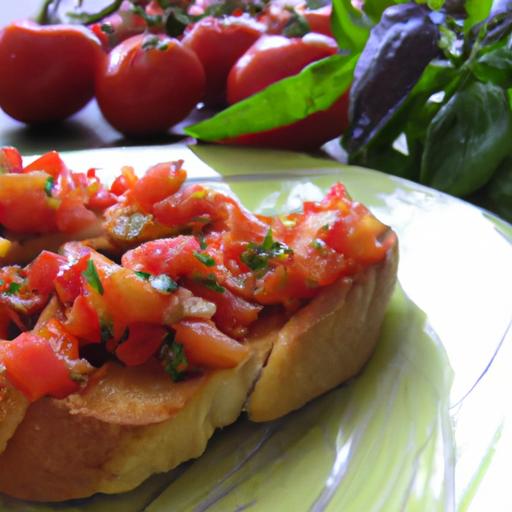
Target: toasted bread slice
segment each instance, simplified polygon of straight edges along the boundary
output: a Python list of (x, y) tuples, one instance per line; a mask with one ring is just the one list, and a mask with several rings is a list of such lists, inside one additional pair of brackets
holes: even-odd
[(267, 340), (268, 359), (247, 404), (247, 411), (250, 419), (257, 422), (273, 420), (303, 406), (307, 402), (333, 388), (357, 374), (368, 360), (376, 345), (385, 311), (395, 283), (398, 260), (398, 249), (396, 243), (383, 262), (368, 268), (353, 277), (342, 279), (327, 288), (293, 316)]
[[(58, 501), (89, 496), (97, 492), (117, 493), (133, 489), (152, 474), (169, 470), (187, 460), (201, 455), (215, 429), (235, 422), (245, 404), (250, 420), (267, 421), (284, 415), (350, 378), (359, 372), (374, 350), (385, 311), (396, 277), (398, 251), (395, 245), (384, 261), (367, 269), (354, 277), (343, 279), (327, 288), (289, 319), (279, 315), (266, 316), (257, 323), (248, 342), (252, 348), (251, 355), (236, 368), (206, 372), (200, 377), (177, 383), (172, 382), (159, 366), (149, 364), (128, 368), (112, 363), (92, 377), (86, 389), (63, 400), (44, 398), (30, 405), (23, 420), (24, 409), (20, 408), (17, 416), (6, 422), (0, 406), (0, 492), (23, 499), (39, 501)], [(1, 453), (2, 443), (9, 439), (5, 451)]]
[(0, 375), (0, 454), (4, 451), (8, 441), (14, 434), (18, 426), (22, 421), (28, 406), (28, 401), (21, 392), (14, 388), (7, 380), (4, 376)]
[(165, 374), (149, 366), (127, 369), (113, 364), (108, 366), (103, 376), (91, 384), (83, 394), (72, 395), (64, 400), (44, 398), (32, 404), (0, 458), (0, 491), (18, 498), (39, 501), (59, 501), (88, 496), (98, 492), (117, 493), (132, 489), (154, 473), (168, 471), (186, 460), (201, 456), (214, 429), (233, 423), (238, 417), (259, 370), (256, 358), (251, 356), (235, 368), (210, 372), (189, 381), (175, 383)]

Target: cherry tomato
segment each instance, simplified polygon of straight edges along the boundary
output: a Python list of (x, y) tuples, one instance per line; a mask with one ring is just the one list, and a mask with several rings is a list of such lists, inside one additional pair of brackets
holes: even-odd
[(40, 26), (34, 23), (25, 21), (10, 24), (0, 32), (0, 107), (10, 116), (25, 123), (32, 124), (60, 121), (75, 113), (87, 104), (94, 94), (94, 74), (103, 56), (100, 41), (85, 27), (64, 25)]
[[(309, 64), (336, 53), (337, 47), (334, 39), (318, 34), (308, 34), (302, 38), (291, 39), (281, 36), (263, 36), (239, 59), (229, 74), (227, 95), (230, 104), (243, 100), (279, 80), (296, 74)], [(248, 145), (256, 145), (301, 150), (313, 150), (342, 133), (348, 125), (348, 93), (346, 92), (327, 110), (315, 113), (302, 120), (287, 126), (260, 133), (244, 135), (225, 142)]]
[(220, 19), (211, 17), (204, 18), (195, 24), (187, 31), (183, 40), (183, 45), (195, 52), (204, 67), (206, 78), (206, 94), (203, 101), (210, 106), (223, 105), (226, 101), (226, 84), (229, 71), (236, 62), (262, 34), (264, 29), (263, 25), (247, 17), (238, 17), (231, 16)]
[(118, 45), (111, 53), (98, 74), (96, 81), (96, 94), (99, 106), (108, 122), (122, 133), (133, 136), (143, 136), (163, 132), (186, 117), (203, 96), (205, 88), (205, 79), (203, 67), (196, 55), (177, 40), (163, 35), (139, 35), (130, 38)]

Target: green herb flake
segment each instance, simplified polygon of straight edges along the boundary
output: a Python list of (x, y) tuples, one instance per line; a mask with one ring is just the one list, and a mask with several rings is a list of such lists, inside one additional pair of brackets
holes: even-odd
[(11, 282), (8, 287), (5, 293), (9, 295), (14, 295), (19, 292), (20, 288), (21, 289), (21, 283)]
[(44, 189), (46, 194), (48, 197), (52, 197), (52, 191), (54, 184), (54, 178), (50, 176), (51, 177), (48, 177), (45, 183)]
[(150, 279), (151, 275), (151, 274), (146, 272), (140, 271), (134, 271), (135, 275), (139, 278), (146, 281)]
[(100, 27), (102, 32), (106, 33), (104, 34), (109, 34), (109, 35), (114, 33), (114, 29), (111, 23), (110, 23), (104, 22), (106, 23), (102, 23)]
[(183, 345), (175, 341), (174, 333), (168, 333), (160, 351), (160, 356), (164, 369), (171, 377), (174, 382), (182, 380), (189, 365), (184, 349)]
[(170, 277), (164, 274), (158, 275), (149, 277), (149, 281), (152, 287), (158, 291), (162, 293), (172, 293), (178, 289), (178, 284)]
[(102, 317), (100, 320), (100, 326), (101, 340), (104, 344), (108, 341), (113, 338), (114, 334), (113, 329), (114, 331), (113, 322), (110, 318)]
[(212, 267), (215, 266), (215, 262), (214, 258), (209, 255), (204, 253), (200, 253), (196, 251), (194, 251), (194, 257), (203, 264), (208, 267)]
[(324, 240), (316, 238), (316, 239), (313, 240), (310, 245), (315, 249), (319, 251), (321, 251), (326, 248), (326, 244)]
[(221, 293), (225, 293), (225, 288), (220, 285), (217, 280), (215, 274), (210, 274), (206, 277), (202, 276), (196, 276), (193, 280), (216, 292)]
[(245, 263), (252, 271), (258, 271), (267, 269), (271, 259), (278, 259), (283, 260), (293, 254), (293, 250), (284, 244), (273, 239), (272, 231), (270, 227), (261, 245), (256, 244), (249, 242), (244, 252), (240, 256), (243, 263)]
[(102, 296), (104, 292), (104, 289), (99, 277), (97, 270), (94, 263), (92, 259), (89, 259), (87, 265), (86, 269), (82, 273), (82, 274), (90, 286), (97, 292)]
[(198, 235), (198, 241), (201, 249), (204, 250), (206, 249), (208, 245), (205, 240), (205, 237), (202, 233)]

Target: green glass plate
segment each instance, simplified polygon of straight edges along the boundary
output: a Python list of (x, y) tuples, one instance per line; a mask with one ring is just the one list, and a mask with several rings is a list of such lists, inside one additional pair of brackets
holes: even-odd
[(512, 496), (508, 489), (509, 455), (512, 447), (511, 408), (508, 392), (512, 385), (508, 364), (512, 359), (512, 227), (489, 214), (452, 197), (388, 175), (301, 154), (205, 146), (177, 146), (119, 149), (67, 153), (64, 158), (73, 169), (96, 166), (107, 179), (123, 165), (134, 165), (140, 172), (155, 162), (183, 157), (191, 180), (207, 182), (237, 195), (249, 209), (268, 214), (294, 210), (306, 199), (318, 199), (334, 181), (343, 181), (354, 198), (363, 202), (399, 233), (401, 254), (398, 285), (390, 304), (376, 353), (360, 376), (280, 420), (256, 425), (242, 417), (236, 423), (215, 434), (203, 456), (164, 475), (156, 475), (134, 491), (116, 496), (102, 495), (57, 505), (31, 504), (0, 496), (0, 510), (31, 512), (55, 511), (150, 512), (189, 511), (337, 511), (352, 512), (387, 511), (512, 511)]

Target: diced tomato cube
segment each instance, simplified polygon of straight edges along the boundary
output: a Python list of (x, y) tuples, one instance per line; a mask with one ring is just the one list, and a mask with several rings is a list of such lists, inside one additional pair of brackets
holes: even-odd
[(167, 333), (166, 329), (160, 326), (141, 323), (136, 323), (129, 326), (129, 334), (127, 340), (120, 344), (116, 350), (116, 354), (119, 359), (128, 366), (136, 366), (145, 363), (159, 348), (162, 344)]
[(183, 161), (160, 163), (148, 169), (143, 177), (138, 180), (135, 185), (133, 191), (133, 196), (140, 205), (144, 211), (152, 212), (154, 204), (176, 193), (180, 188), (186, 178), (186, 172), (182, 167)]
[(26, 331), (10, 342), (3, 342), (4, 346), (2, 352), (2, 362), (6, 369), (6, 375), (15, 387), (24, 393), (31, 402), (47, 395), (58, 398), (62, 398), (78, 390), (78, 384), (71, 379), (69, 370), (63, 359), (59, 358), (52, 348), (48, 340)]
[(18, 150), (12, 147), (4, 147), (0, 149), (0, 173), (17, 173), (21, 172), (23, 167), (21, 155)]
[(249, 348), (226, 335), (217, 329), (213, 323), (204, 321), (186, 320), (173, 325), (176, 332), (176, 341), (184, 345), (186, 355), (189, 362), (193, 364), (210, 368), (231, 368), (236, 366), (242, 362), (249, 354)]
[(43, 294), (50, 294), (54, 289), (54, 282), (60, 270), (61, 266), (65, 265), (67, 261), (64, 257), (49, 251), (43, 250), (28, 267), (27, 272), (28, 283), (31, 289), (36, 290)]
[(68, 171), (67, 167), (57, 151), (50, 151), (39, 158), (24, 168), (23, 172), (28, 173), (34, 171), (44, 171), (55, 179), (56, 179), (62, 174)]

